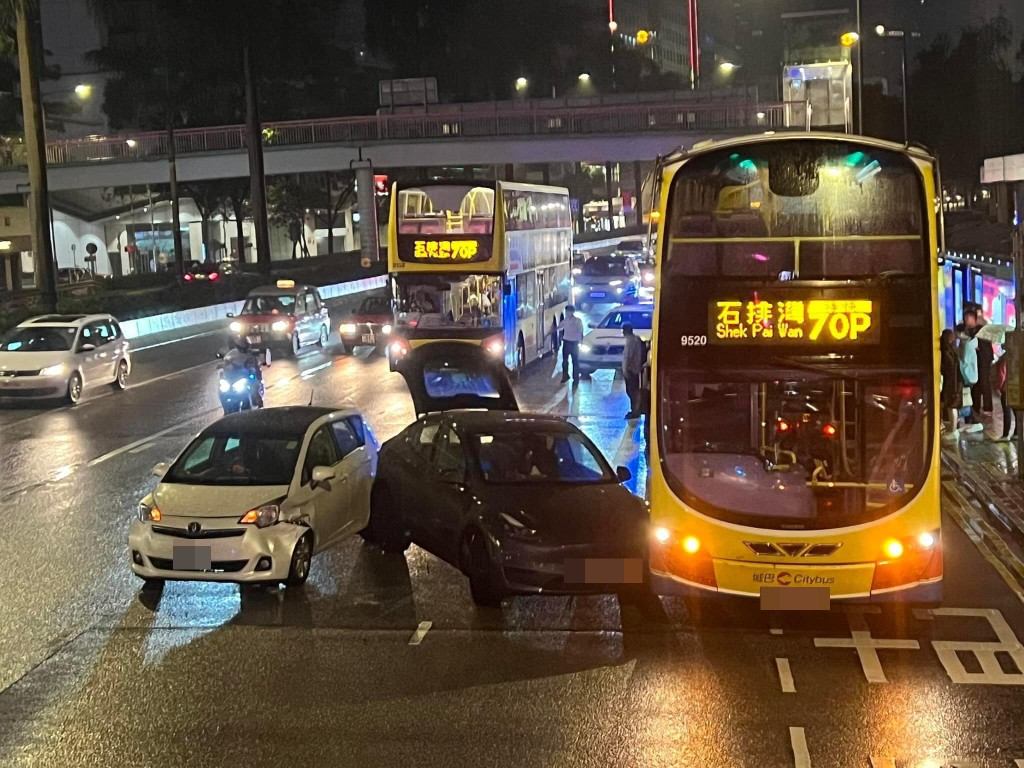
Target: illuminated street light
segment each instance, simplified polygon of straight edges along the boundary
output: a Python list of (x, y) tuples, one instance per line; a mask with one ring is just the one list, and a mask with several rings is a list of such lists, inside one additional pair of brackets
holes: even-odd
[(133, 148), (137, 146), (137, 144), (136, 140), (132, 139), (126, 139), (126, 144), (129, 148)]
[(733, 73), (740, 66), (730, 61), (723, 61), (719, 66), (720, 71), (727, 75)]
[(887, 31), (885, 26), (880, 24), (875, 27), (875, 31), (878, 36), (882, 37), (886, 36)]
[(614, 20), (610, 20), (608, 25), (610, 33), (614, 35), (617, 31), (618, 27), (618, 23)]
[(650, 39), (650, 33), (646, 30), (641, 29), (637, 32), (636, 36), (637, 44), (644, 45), (648, 43)]
[(91, 96), (93, 88), (91, 85), (84, 83), (77, 84), (74, 89), (74, 93), (81, 99), (86, 99)]
[(517, 90), (521, 91), (526, 89), (528, 85), (528, 80), (524, 77), (519, 77), (515, 82), (516, 91)]
[(841, 45), (845, 48), (852, 48), (860, 41), (860, 36), (856, 31), (851, 31), (843, 34), (840, 38)]
[(591, 79), (591, 75), (587, 72), (583, 72), (578, 76), (578, 80), (582, 83), (589, 83)]

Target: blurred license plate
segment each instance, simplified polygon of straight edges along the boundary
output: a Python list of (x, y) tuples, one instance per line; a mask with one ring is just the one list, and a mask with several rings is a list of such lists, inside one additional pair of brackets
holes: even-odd
[(760, 592), (761, 611), (830, 611), (830, 587), (761, 587)]
[(604, 292), (591, 292), (590, 296), (593, 298), (604, 298), (606, 297), (606, 293)]
[(204, 571), (211, 570), (211, 546), (173, 546), (173, 564), (174, 570), (183, 570)]
[(370, 344), (374, 343), (374, 337), (372, 333), (370, 334), (363, 334), (361, 338), (363, 344)]
[(564, 579), (566, 583), (609, 584), (639, 584), (643, 582), (643, 561), (639, 558), (589, 558), (581, 559), (565, 560)]

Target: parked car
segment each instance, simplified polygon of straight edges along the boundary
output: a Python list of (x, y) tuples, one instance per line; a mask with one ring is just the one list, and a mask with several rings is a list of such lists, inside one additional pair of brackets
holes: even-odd
[(158, 585), (166, 579), (302, 585), (309, 576), (312, 557), (362, 530), (368, 522), (370, 493), (377, 466), (377, 442), (360, 414), (355, 411), (313, 407), (285, 407), (228, 415), (203, 430), (170, 466), (161, 463), (154, 468), (160, 484), (140, 502), (138, 518), (131, 525), (128, 540), (132, 571), (149, 585)]
[(467, 574), (472, 597), (478, 605), (497, 605), (506, 595), (613, 591), (644, 582), (645, 569), (646, 515), (644, 504), (620, 484), (630, 477), (625, 467), (614, 472), (588, 437), (574, 425), (556, 416), (520, 414), (506, 375), (481, 349), (467, 345), (444, 345), (450, 348), (412, 357), (402, 366), (420, 419), (382, 447), (366, 538), (390, 552), (402, 552), (413, 542)]
[(90, 272), (81, 268), (74, 267), (72, 268), (62, 268), (58, 269), (57, 274), (58, 283), (75, 285), (82, 282), (86, 282), (93, 279)]
[(186, 282), (215, 282), (220, 279), (237, 272), (237, 268), (233, 262), (206, 263), (194, 262), (187, 262), (183, 277)]
[(352, 311), (352, 317), (339, 325), (341, 339), (346, 350), (352, 351), (359, 346), (377, 346), (385, 343), (392, 330), (393, 312), (391, 301), (387, 296), (377, 295), (365, 297), (358, 307)]
[(627, 323), (633, 326), (635, 334), (646, 343), (650, 342), (652, 336), (653, 314), (653, 305), (649, 304), (620, 305), (606, 315), (584, 338), (579, 347), (580, 368), (585, 376), (599, 369), (609, 369), (618, 370), (621, 366), (625, 343), (622, 334), (622, 326)]
[(324, 348), (328, 343), (330, 332), (330, 319), (328, 310), (316, 288), (308, 285), (296, 285), (292, 280), (279, 280), (276, 285), (257, 288), (249, 293), (238, 316), (230, 316), (229, 330), (233, 342), (246, 337), (249, 341), (249, 346), (255, 350), (276, 352), (283, 351), (297, 356), (303, 346), (314, 344)]
[(635, 259), (630, 256), (603, 256), (593, 258), (578, 267), (579, 273), (574, 276), (573, 297), (575, 303), (583, 307), (595, 304), (616, 304), (637, 300), (641, 278), (639, 268)]
[(20, 324), (0, 340), (0, 399), (61, 399), (72, 405), (77, 404), (86, 390), (103, 385), (111, 385), (117, 391), (127, 387), (132, 368), (129, 345), (116, 319), (109, 315), (60, 315), (54, 314), (32, 318)]
[(634, 239), (630, 240), (623, 240), (618, 243), (615, 249), (615, 254), (622, 256), (632, 256), (640, 260), (644, 259), (648, 255), (649, 251), (643, 239)]

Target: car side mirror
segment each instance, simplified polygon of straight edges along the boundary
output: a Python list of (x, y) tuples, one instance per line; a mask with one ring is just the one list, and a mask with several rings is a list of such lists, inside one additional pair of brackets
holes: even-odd
[(616, 476), (619, 483), (623, 483), (628, 482), (632, 478), (632, 474), (628, 468), (624, 466), (619, 466), (616, 470)]
[(89, 343), (83, 343), (80, 347), (80, 352), (90, 352), (96, 350), (96, 345)]
[(227, 313), (226, 316), (226, 318), (233, 318), (235, 317), (234, 313)]
[(333, 468), (324, 466), (316, 466), (312, 472), (312, 480), (311, 487), (314, 489), (321, 487), (327, 491), (331, 491), (331, 482), (336, 476)]
[(216, 358), (219, 359), (223, 359), (225, 356), (226, 355), (222, 352), (217, 352), (216, 354)]
[(162, 479), (166, 474), (169, 470), (170, 466), (168, 462), (160, 462), (155, 465), (152, 470), (152, 474), (157, 477)]

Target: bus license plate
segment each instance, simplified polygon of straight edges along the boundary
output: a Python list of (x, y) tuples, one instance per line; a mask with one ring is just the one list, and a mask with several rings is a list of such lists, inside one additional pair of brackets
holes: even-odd
[(196, 571), (211, 571), (211, 546), (173, 546), (173, 570)]
[(830, 587), (771, 587), (765, 586), (760, 589), (761, 611), (830, 611)]
[(572, 584), (639, 584), (643, 582), (643, 560), (639, 558), (587, 558), (566, 560), (564, 564), (564, 582)]
[(363, 344), (374, 344), (374, 338), (373, 334), (363, 334), (361, 338)]
[(590, 296), (593, 298), (604, 298), (606, 297), (606, 293), (604, 292), (591, 292)]

